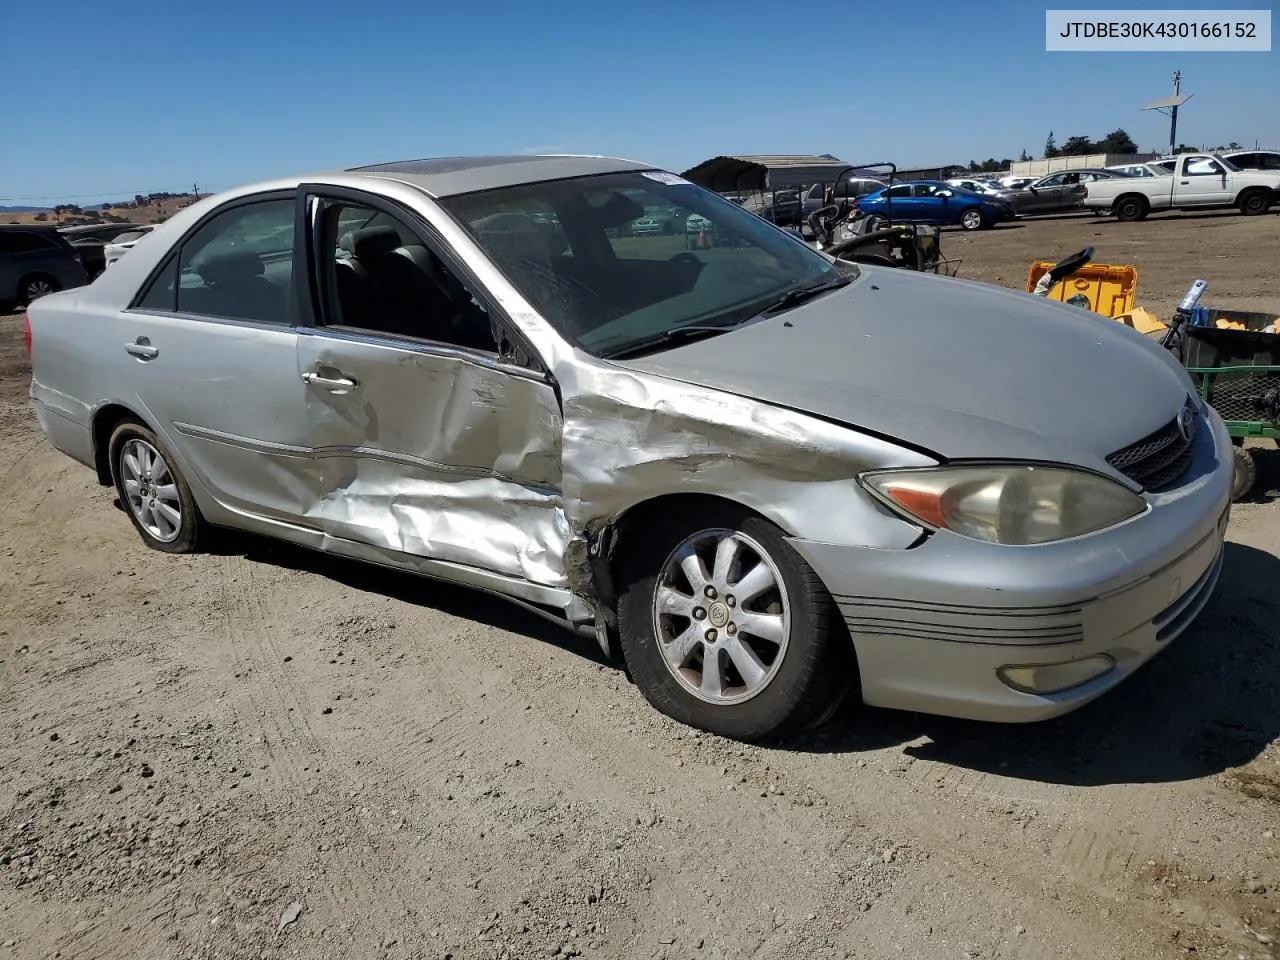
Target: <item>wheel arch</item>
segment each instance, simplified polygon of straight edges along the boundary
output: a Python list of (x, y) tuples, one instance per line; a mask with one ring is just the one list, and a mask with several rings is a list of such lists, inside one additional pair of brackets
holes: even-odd
[(729, 507), (775, 526), (786, 540), (797, 535), (783, 519), (728, 496), (715, 493), (666, 492), (641, 500), (627, 507), (614, 518), (589, 524), (586, 537), (576, 539), (565, 559), (575, 591), (599, 603), (597, 614), (603, 617), (608, 636), (600, 640), (598, 623), (597, 636), (606, 655), (620, 660), (616, 637), (618, 605), (621, 593), (636, 571), (632, 566), (645, 531), (650, 530), (665, 517), (694, 510), (700, 507)]
[(638, 502), (629, 507), (612, 522), (613, 540), (608, 569), (614, 585), (622, 584), (630, 573), (628, 562), (634, 555), (632, 548), (644, 530), (661, 521), (664, 516), (695, 510), (700, 506), (728, 506), (772, 524), (780, 529), (785, 538), (795, 535), (777, 517), (773, 517), (727, 496), (709, 493), (672, 492), (658, 495)]
[(1249, 186), (1240, 191), (1235, 200), (1235, 205), (1239, 208), (1243, 209), (1249, 198), (1256, 196), (1262, 197), (1268, 208), (1272, 205), (1273, 192), (1270, 188), (1263, 186)]
[(55, 290), (62, 290), (62, 285), (54, 275), (45, 270), (32, 270), (20, 276), (13, 294), (25, 304), (25, 288), (31, 282), (38, 279), (43, 279), (51, 282)]
[(120, 424), (127, 421), (135, 422), (152, 429), (145, 418), (129, 407), (119, 403), (112, 402), (103, 405), (94, 412), (91, 422), (91, 431), (93, 450), (93, 461), (99, 484), (103, 486), (111, 486), (113, 482), (111, 471), (109, 446), (111, 435)]
[(1151, 202), (1148, 196), (1139, 192), (1129, 192), (1121, 194), (1114, 199), (1111, 206), (1113, 212), (1123, 203), (1127, 200), (1132, 199), (1137, 200), (1144, 209), (1149, 213), (1151, 209)]

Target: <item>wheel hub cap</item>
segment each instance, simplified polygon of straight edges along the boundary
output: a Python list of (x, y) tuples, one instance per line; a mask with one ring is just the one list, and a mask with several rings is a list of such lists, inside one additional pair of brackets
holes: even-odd
[(730, 614), (729, 609), (724, 603), (716, 602), (709, 608), (708, 620), (713, 627), (722, 628), (726, 626), (729, 622)]

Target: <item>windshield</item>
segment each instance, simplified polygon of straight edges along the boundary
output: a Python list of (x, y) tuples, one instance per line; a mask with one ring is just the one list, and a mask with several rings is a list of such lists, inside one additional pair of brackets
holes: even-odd
[(569, 341), (596, 356), (624, 352), (627, 347), (686, 326), (730, 326), (753, 316), (793, 288), (842, 275), (832, 263), (799, 240), (722, 197), (666, 172), (644, 171), (569, 179), (490, 190), (443, 199), (440, 204), (463, 226), (517, 290)]

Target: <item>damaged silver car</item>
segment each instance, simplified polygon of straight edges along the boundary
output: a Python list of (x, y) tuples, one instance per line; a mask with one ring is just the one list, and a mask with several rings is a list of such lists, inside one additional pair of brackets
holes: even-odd
[[(519, 156), (399, 162), (250, 186), (204, 200), (179, 213), (92, 286), (44, 297), (28, 313), (34, 409), (51, 442), (111, 484), (145, 544), (172, 553), (196, 550), (210, 525), (244, 530), (498, 594), (598, 640), (660, 711), (707, 730), (746, 740), (787, 735), (823, 722), (851, 689), (868, 704), (990, 720), (1027, 721), (1065, 713), (1113, 687), (1192, 623), (1218, 579), (1229, 502), (1231, 443), (1219, 418), (1198, 400), (1183, 369), (1153, 342), (1109, 320), (986, 285), (834, 261), (727, 200), (646, 164), (605, 158)], [(705, 219), (713, 229), (667, 234), (626, 229), (645, 216)]]

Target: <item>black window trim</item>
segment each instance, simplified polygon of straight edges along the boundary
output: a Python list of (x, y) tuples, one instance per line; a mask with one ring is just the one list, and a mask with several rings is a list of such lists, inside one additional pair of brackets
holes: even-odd
[(196, 223), (192, 225), (151, 270), (123, 312), (150, 316), (175, 317), (196, 322), (220, 323), (265, 330), (296, 330), (300, 325), (298, 321), (298, 237), (295, 229), (292, 258), (292, 279), (285, 324), (181, 311), (176, 308), (181, 275), (175, 275), (173, 305), (168, 309), (140, 305), (171, 264), (178, 262), (184, 247), (202, 228), (215, 218), (239, 207), (274, 201), (294, 201), (297, 193), (289, 189), (276, 189), (247, 195), (230, 200), (205, 213)]
[[(299, 224), (297, 236), (305, 246), (300, 250), (303, 269), (295, 274), (301, 333), (385, 345), (429, 355), (475, 362), (499, 371), (552, 383), (552, 374), (542, 357), (500, 304), (434, 225), (414, 209), (392, 198), (365, 190), (325, 183), (303, 182), (296, 188)], [(320, 261), (316, 254), (320, 238), (320, 206), (312, 200), (363, 205), (395, 218), (411, 229), (480, 302), (490, 318), (491, 324), (500, 328), (509, 340), (512, 353), (504, 353), (498, 343), (493, 351), (483, 351), (441, 341), (392, 334), (363, 328), (323, 324), (322, 319), (323, 292)]]

